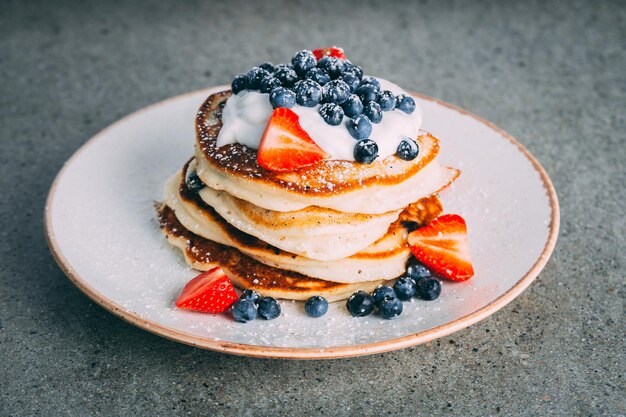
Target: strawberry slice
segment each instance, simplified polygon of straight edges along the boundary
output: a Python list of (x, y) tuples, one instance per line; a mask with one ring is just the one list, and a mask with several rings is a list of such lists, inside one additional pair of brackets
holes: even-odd
[(224, 312), (238, 299), (237, 295), (231, 282), (220, 267), (216, 267), (197, 276), (187, 283), (175, 303), (178, 308), (215, 314)]
[(269, 120), (261, 140), (257, 156), (257, 161), (262, 167), (272, 171), (292, 171), (305, 166), (310, 165), (328, 156), (310, 137), (301, 127), (299, 123), (299, 116), (290, 109), (280, 107), (275, 109)]
[(312, 52), (317, 60), (319, 61), (322, 57), (326, 56), (330, 56), (342, 59), (346, 59), (343, 49), (335, 46), (332, 47), (316, 49), (315, 48)]
[(456, 281), (465, 281), (475, 274), (470, 259), (470, 254), (465, 220), (457, 214), (446, 214), (438, 217), (429, 224), (410, 233), (408, 237), (408, 242), (415, 257), (437, 275)]

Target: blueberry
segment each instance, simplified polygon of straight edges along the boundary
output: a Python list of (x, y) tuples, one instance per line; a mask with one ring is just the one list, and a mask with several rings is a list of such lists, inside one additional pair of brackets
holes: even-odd
[(360, 81), (363, 77), (363, 71), (360, 67), (346, 61), (344, 73), (345, 74), (349, 73), (355, 75), (359, 80)]
[(359, 97), (355, 94), (351, 94), (345, 102), (341, 105), (343, 109), (346, 116), (349, 117), (354, 117), (360, 115), (363, 111), (363, 105)]
[(410, 262), (406, 270), (406, 274), (416, 280), (416, 283), (419, 278), (432, 276), (430, 270), (420, 263), (414, 258)]
[(378, 147), (375, 141), (368, 139), (359, 141), (355, 146), (354, 151), (354, 157), (356, 161), (360, 163), (364, 163), (368, 164), (373, 162), (378, 156)]
[(378, 103), (383, 111), (390, 111), (394, 109), (396, 104), (396, 98), (392, 92), (388, 90), (385, 90), (379, 93)]
[(271, 320), (276, 318), (280, 316), (281, 312), (281, 308), (279, 303), (275, 299), (271, 297), (262, 297), (258, 302), (258, 315), (263, 318), (267, 320)]
[(375, 87), (377, 91), (380, 91), (381, 85), (380, 87), (380, 83), (376, 78), (369, 76), (362, 79), (360, 85), (363, 86), (367, 85), (371, 85)]
[(295, 54), (291, 61), (295, 71), (300, 77), (304, 77), (308, 70), (316, 66), (317, 61), (313, 53), (309, 50), (301, 50)]
[(398, 298), (389, 296), (385, 296), (382, 300), (379, 305), (379, 309), (380, 315), (384, 318), (389, 320), (394, 318), (398, 316), (402, 313), (403, 309), (403, 305), (402, 301)]
[(330, 125), (335, 126), (341, 124), (344, 115), (344, 111), (339, 105), (331, 103), (327, 103), (320, 106), (319, 113), (326, 123)]
[(416, 283), (414, 279), (406, 275), (399, 278), (395, 283), (393, 287), (396, 293), (397, 297), (401, 300), (408, 300), (413, 297), (416, 293)]
[(257, 66), (271, 73), (275, 70), (275, 67), (269, 62), (265, 62), (259, 65)]
[(365, 291), (358, 291), (350, 296), (347, 301), (346, 306), (351, 315), (356, 317), (360, 317), (369, 315), (373, 311), (375, 306), (373, 297)]
[(367, 139), (371, 133), (372, 127), (370, 120), (364, 115), (359, 115), (354, 117), (347, 121), (346, 125), (348, 130), (352, 137), (359, 140), (362, 139)]
[(257, 316), (258, 312), (256, 304), (253, 301), (245, 299), (247, 300), (238, 300), (232, 305), (231, 310), (233, 317), (237, 322), (245, 323), (249, 321), (254, 320)]
[(438, 298), (441, 292), (441, 285), (440, 281), (434, 278), (430, 277), (423, 277), (418, 280), (416, 286), (416, 294), (418, 298), (429, 301), (434, 300)]
[(365, 104), (363, 112), (364, 116), (365, 115), (369, 118), (372, 123), (379, 123), (382, 119), (383, 115), (380, 106), (376, 101), (370, 101)]
[(254, 67), (249, 71), (248, 71), (246, 75), (247, 81), (247, 88), (250, 90), (258, 90), (260, 86), (261, 82), (266, 76), (270, 75), (269, 72), (259, 67)]
[(324, 101), (330, 103), (341, 104), (347, 100), (351, 93), (350, 88), (344, 81), (337, 79), (330, 82), (325, 85), (324, 90)]
[(276, 72), (283, 69), (294, 69), (293, 65), (290, 63), (282, 63), (274, 66), (274, 72)]
[(355, 94), (357, 94), (363, 103), (366, 103), (372, 101), (378, 101), (378, 91), (376, 87), (372, 85), (361, 85), (356, 89)]
[(416, 158), (419, 152), (419, 147), (417, 143), (413, 140), (409, 138), (405, 138), (405, 139), (401, 141), (397, 148), (396, 154), (400, 158), (407, 161), (410, 161)]
[(342, 75), (342, 74), (347, 67), (345, 60), (338, 58), (329, 56), (325, 56), (317, 62), (317, 67), (325, 70), (331, 78), (331, 79), (335, 79)]
[(415, 102), (413, 98), (405, 94), (401, 94), (396, 97), (396, 108), (402, 111), (407, 114), (410, 114), (414, 112), (416, 106)]
[(239, 93), (239, 92), (247, 89), (247, 79), (246, 75), (242, 74), (243, 75), (239, 75), (232, 81), (231, 86), (231, 88), (233, 92), (233, 94), (235, 94)]
[(350, 88), (350, 92), (355, 92), (358, 87), (360, 82), (357, 76), (351, 73), (344, 73), (339, 79), (346, 83), (349, 87)]
[(249, 300), (257, 304), (261, 298), (260, 294), (252, 290), (249, 289), (245, 289), (239, 299), (240, 300)]
[(289, 108), (293, 107), (296, 103), (296, 96), (294, 92), (290, 90), (283, 87), (277, 87), (271, 91), (269, 98), (270, 102), (274, 108), (282, 107)]
[(190, 171), (187, 175), (185, 179), (185, 182), (188, 189), (193, 192), (197, 192), (204, 188), (206, 186), (205, 185), (199, 177), (197, 173), (194, 171)]
[(330, 77), (323, 69), (315, 67), (306, 72), (305, 79), (310, 79), (316, 82), (322, 86), (331, 81)]
[(307, 315), (311, 317), (317, 318), (325, 315), (328, 310), (329, 305), (327, 300), (323, 297), (319, 296), (311, 296), (305, 303), (304, 308)]
[(294, 85), (297, 80), (298, 82), (298, 77), (294, 69), (290, 68), (286, 66), (277, 66), (275, 71), (273, 75), (280, 81), (283, 87), (290, 87)]
[(323, 90), (321, 86), (316, 82), (311, 80), (304, 80), (299, 82), (294, 86), (294, 90), (296, 94), (296, 100), (297, 104), (308, 107), (312, 107), (316, 106), (320, 102), (322, 98)]
[(265, 77), (261, 82), (259, 89), (261, 93), (270, 93), (274, 88), (281, 87), (281, 83), (278, 79), (273, 76), (269, 76)]
[(384, 298), (388, 296), (391, 297), (395, 298), (396, 296), (395, 291), (391, 287), (383, 285), (378, 285), (380, 286), (377, 286), (373, 293), (373, 297), (376, 305), (379, 306), (383, 299)]

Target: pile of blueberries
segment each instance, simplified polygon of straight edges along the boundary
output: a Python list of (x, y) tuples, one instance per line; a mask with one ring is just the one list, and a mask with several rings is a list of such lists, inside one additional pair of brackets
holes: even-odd
[[(296, 105), (311, 107), (319, 106), (319, 113), (325, 122), (334, 126), (341, 124), (345, 115), (348, 119), (345, 125), (349, 132), (357, 141), (354, 151), (355, 160), (362, 163), (372, 163), (378, 156), (378, 145), (369, 138), (372, 130), (372, 124), (381, 122), (384, 112), (397, 109), (411, 115), (417, 106), (413, 98), (404, 94), (395, 96), (390, 90), (382, 90), (379, 81), (373, 77), (364, 77), (362, 68), (346, 60), (327, 55), (318, 61), (310, 50), (303, 50), (296, 53), (289, 64), (279, 64), (275, 66), (270, 63), (264, 63), (235, 78), (231, 85), (234, 95), (244, 90), (268, 93), (272, 106), (290, 108)], [(397, 156), (405, 160), (414, 160), (420, 150), (414, 140), (407, 138), (398, 145)]]
[(232, 305), (231, 310), (234, 319), (239, 322), (245, 323), (260, 317), (266, 320), (271, 320), (280, 316), (282, 310), (280, 305), (273, 297), (263, 297), (255, 291), (249, 290), (245, 290), (237, 301)]
[[(396, 281), (393, 287), (382, 285), (378, 286), (372, 294), (362, 291), (358, 291), (351, 295), (346, 304), (347, 309), (352, 316), (361, 317), (369, 315), (377, 308), (380, 316), (386, 319), (392, 319), (399, 316), (403, 310), (403, 301), (407, 301), (414, 297), (429, 301), (437, 299), (441, 292), (441, 285), (440, 281), (431, 276), (431, 272), (414, 258), (411, 258), (407, 267), (406, 273)], [(262, 297), (256, 292), (249, 290), (245, 290), (239, 300), (232, 305), (232, 315), (236, 321), (244, 323), (252, 320), (259, 316), (268, 320), (278, 317), (281, 313), (280, 304), (272, 297)], [(320, 296), (312, 296), (304, 303), (304, 310), (308, 316), (316, 318), (321, 317), (327, 313), (329, 305), (327, 300)]]
[(392, 319), (400, 315), (403, 310), (403, 305), (402, 301), (407, 301), (415, 296), (420, 299), (429, 301), (437, 299), (441, 292), (441, 285), (440, 281), (432, 277), (430, 271), (424, 266), (412, 258), (407, 268), (406, 274), (399, 278), (392, 287), (381, 285), (377, 287), (371, 295), (364, 291), (359, 291), (353, 294), (347, 301), (346, 306), (351, 315), (357, 317), (368, 316), (377, 307), (380, 315), (386, 319)]

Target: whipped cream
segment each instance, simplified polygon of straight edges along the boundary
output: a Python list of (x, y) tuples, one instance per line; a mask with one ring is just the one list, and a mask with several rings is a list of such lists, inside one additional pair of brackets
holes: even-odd
[[(217, 143), (218, 147), (234, 143), (238, 143), (253, 149), (258, 149), (264, 131), (273, 109), (269, 101), (269, 94), (255, 91), (242, 91), (228, 99), (222, 113), (222, 119), (223, 125), (218, 136)], [(350, 119), (344, 116), (343, 122), (335, 127), (327, 124), (319, 114), (319, 105), (314, 107), (297, 106), (291, 108), (299, 117), (299, 123), (317, 145), (329, 155), (330, 159), (354, 161), (354, 147), (356, 140), (350, 134), (344, 124)], [(395, 154), (398, 145), (405, 138), (417, 139), (422, 121), (421, 107), (416, 101), (416, 110), (410, 115), (398, 110), (383, 112), (383, 117), (380, 123), (372, 123), (372, 130), (370, 138), (377, 143), (379, 151), (379, 160)], [(394, 95), (409, 94), (395, 84), (381, 78), (377, 78), (381, 86), (381, 90), (390, 90)]]

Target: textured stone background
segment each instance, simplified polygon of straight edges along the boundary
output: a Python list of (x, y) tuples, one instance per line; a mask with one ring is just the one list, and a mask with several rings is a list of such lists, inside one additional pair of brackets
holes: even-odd
[[(106, 1), (62, 2), (0, 1), (0, 12), (0, 412), (0, 416), (173, 415), (503, 415), (610, 416), (625, 415), (625, 322), (624, 318), (626, 113), (626, 2), (523, 1), (319, 2), (136, 2)], [(51, 257), (44, 239), (42, 216), (46, 194), (62, 163), (87, 139), (117, 119), (150, 103), (192, 90), (229, 82), (232, 76), (260, 60), (285, 61), (296, 49), (341, 44), (355, 62), (404, 86), (462, 106), (491, 121), (517, 137), (539, 159), (553, 179), (562, 207), (561, 233), (553, 257), (540, 277), (523, 295), (487, 320), (449, 337), (416, 348), (364, 358), (317, 362), (289, 362), (232, 357), (185, 346), (142, 331), (109, 314), (81, 294), (64, 276)]]

